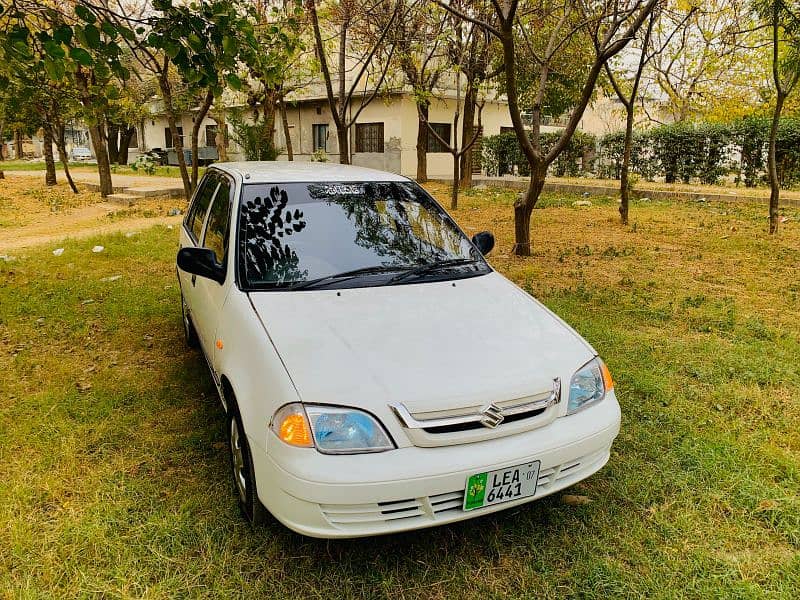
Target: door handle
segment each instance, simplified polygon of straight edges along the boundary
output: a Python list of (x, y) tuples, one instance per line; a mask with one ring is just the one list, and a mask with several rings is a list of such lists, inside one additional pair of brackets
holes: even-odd
[(194, 288), (195, 285), (197, 276), (196, 275), (192, 275), (191, 278), (191, 283)]

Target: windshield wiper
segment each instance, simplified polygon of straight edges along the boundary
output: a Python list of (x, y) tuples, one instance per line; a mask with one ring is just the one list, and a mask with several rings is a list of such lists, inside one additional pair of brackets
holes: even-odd
[(288, 286), (286, 289), (292, 290), (307, 289), (328, 283), (337, 280), (354, 278), (363, 275), (376, 274), (401, 270), (406, 270), (408, 267), (398, 265), (394, 266), (380, 265), (376, 265), (329, 275), (296, 283)]
[(387, 286), (413, 276), (426, 274), (437, 270), (446, 268), (479, 263), (478, 259), (468, 258), (456, 258), (422, 265), (412, 269), (403, 272), (389, 279), (386, 283)]

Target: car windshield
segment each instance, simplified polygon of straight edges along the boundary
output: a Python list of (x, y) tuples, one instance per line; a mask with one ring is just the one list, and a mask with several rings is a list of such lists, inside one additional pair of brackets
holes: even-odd
[[(368, 182), (364, 183), (318, 183), (248, 184), (243, 186), (239, 224), (239, 266), (242, 283), (249, 289), (299, 288), (319, 284), (328, 286), (349, 285), (384, 285), (394, 278), (405, 283), (422, 278), (451, 278), (472, 276), (490, 271), (480, 254), (445, 212), (418, 186), (411, 182)], [(419, 268), (440, 263), (442, 268)]]

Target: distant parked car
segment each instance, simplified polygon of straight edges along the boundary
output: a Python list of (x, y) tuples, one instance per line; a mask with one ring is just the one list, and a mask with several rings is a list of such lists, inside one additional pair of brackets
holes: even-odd
[(608, 369), (591, 346), (547, 308), (492, 269), (483, 257), (495, 244), (489, 231), (468, 238), (435, 200), (415, 182), (395, 174), (329, 163), (246, 162), (216, 164), (207, 170), (193, 198), (182, 227), (177, 262), (186, 342), (202, 349), (224, 406), (234, 485), (243, 514), (254, 524), (264, 520), (267, 510), (289, 528), (306, 535), (327, 538), (365, 536), (440, 525), (513, 507), (568, 487), (598, 471), (606, 463), (620, 426), (620, 410)]
[(74, 147), (71, 152), (71, 160), (76, 162), (83, 161), (87, 161), (92, 160), (92, 155), (90, 149), (85, 147)]

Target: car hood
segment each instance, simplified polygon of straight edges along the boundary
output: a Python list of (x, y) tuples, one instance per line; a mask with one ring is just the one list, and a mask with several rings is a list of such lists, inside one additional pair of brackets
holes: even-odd
[(561, 377), (565, 391), (572, 373), (595, 355), (590, 346), (551, 312), (499, 274), (493, 273), (454, 281), (350, 289), (283, 292), (251, 292), (251, 302), (284, 363), (302, 401), (355, 406), (382, 413), (390, 402), (403, 402), (411, 412), (450, 410), (472, 405), (520, 398), (552, 389), (553, 377)]

